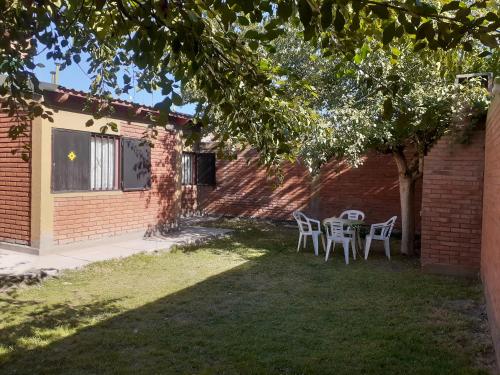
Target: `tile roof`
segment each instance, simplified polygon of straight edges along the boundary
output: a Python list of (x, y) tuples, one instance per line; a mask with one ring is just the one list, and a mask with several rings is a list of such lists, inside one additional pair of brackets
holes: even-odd
[[(88, 96), (88, 93), (79, 90), (63, 87), (65, 86), (49, 84), (51, 86), (49, 89), (49, 85), (44, 85), (43, 89), (59, 93), (68, 94), (76, 97), (85, 98)], [(124, 106), (129, 107), (134, 107), (138, 109), (143, 109), (147, 111), (154, 112), (158, 112), (158, 109), (153, 107), (121, 99), (113, 99), (112, 104)], [(192, 120), (193, 117), (190, 115), (174, 111), (170, 111), (170, 116), (176, 117), (187, 121)]]

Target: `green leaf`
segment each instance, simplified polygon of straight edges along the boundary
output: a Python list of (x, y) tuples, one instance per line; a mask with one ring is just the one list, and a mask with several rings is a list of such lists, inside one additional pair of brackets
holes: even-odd
[(386, 99), (383, 104), (383, 117), (385, 120), (389, 120), (392, 117), (394, 110), (391, 98), (386, 98)]
[(466, 21), (467, 19), (467, 17), (471, 12), (470, 8), (461, 8), (455, 13), (455, 17), (457, 20)]
[(487, 51), (485, 51), (481, 52), (478, 56), (479, 58), (483, 58), (491, 55), (491, 52)]
[(243, 16), (238, 16), (238, 23), (243, 26), (247, 26), (250, 25), (250, 21), (247, 17)]
[(85, 125), (86, 127), (90, 127), (94, 125), (94, 120), (92, 119), (90, 119), (86, 121)]
[(498, 41), (496, 37), (490, 34), (484, 33), (482, 33), (478, 35), (478, 37), (482, 44), (483, 44), (488, 47), (493, 48), (497, 48), (498, 46)]
[(299, 17), (301, 22), (304, 27), (305, 28), (310, 25), (313, 14), (313, 11), (308, 1), (304, 0), (299, 0), (298, 5)]
[(429, 40), (433, 39), (434, 34), (434, 30), (433, 25), (431, 20), (420, 25), (416, 32), (416, 39), (418, 40), (426, 38)]
[(248, 44), (250, 48), (254, 51), (258, 49), (259, 43), (256, 41), (254, 40), (250, 40)]
[(304, 27), (304, 33), (303, 31), (304, 36), (304, 40), (307, 41), (311, 40), (312, 38), (315, 34), (315, 30), (314, 26), (310, 25), (308, 25)]
[(253, 0), (237, 0), (236, 2), (245, 13), (247, 13), (251, 12), (254, 8)]
[(387, 19), (390, 17), (390, 13), (387, 7), (383, 5), (372, 5), (370, 8), (375, 15), (382, 19)]
[(384, 45), (389, 44), (393, 39), (395, 35), (396, 29), (396, 27), (395, 22), (391, 22), (384, 28), (383, 33), (382, 40)]
[(260, 35), (258, 31), (253, 29), (250, 29), (252, 30), (248, 30), (245, 34), (244, 37), (249, 39), (253, 39), (257, 40), (260, 39)]
[(337, 8), (336, 14), (334, 22), (334, 27), (337, 32), (339, 32), (343, 30), (345, 23), (345, 19), (341, 11)]
[(413, 51), (416, 52), (420, 51), (421, 50), (427, 46), (427, 42), (424, 40), (422, 40), (418, 42), (414, 45)]
[(172, 93), (172, 103), (177, 106), (181, 106), (183, 103), (182, 97), (177, 93), (174, 90)]
[(446, 4), (441, 8), (441, 12), (451, 11), (452, 10), (456, 10), (460, 8), (460, 1), (452, 1)]
[(320, 10), (321, 18), (321, 25), (324, 30), (328, 28), (332, 23), (333, 19), (333, 0), (325, 0), (322, 5)]
[(462, 46), (464, 51), (470, 52), (474, 49), (473, 48), (472, 44), (468, 41), (467, 41), (462, 44)]
[(289, 19), (293, 12), (293, 6), (292, 2), (288, 1), (282, 1), (278, 3), (278, 6), (277, 13), (280, 18), (285, 21)]

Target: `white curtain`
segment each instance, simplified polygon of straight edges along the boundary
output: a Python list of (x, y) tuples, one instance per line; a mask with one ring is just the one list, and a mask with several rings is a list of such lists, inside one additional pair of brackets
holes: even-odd
[(100, 136), (96, 135), (91, 137), (91, 190), (112, 190), (115, 186), (115, 170), (116, 166), (115, 153), (115, 139), (110, 137)]

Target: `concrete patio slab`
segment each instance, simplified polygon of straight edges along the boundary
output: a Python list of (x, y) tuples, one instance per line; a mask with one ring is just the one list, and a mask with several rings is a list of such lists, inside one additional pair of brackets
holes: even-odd
[(13, 275), (20, 275), (47, 269), (59, 271), (79, 268), (94, 262), (131, 256), (138, 253), (170, 250), (173, 246), (205, 242), (211, 238), (222, 236), (232, 231), (228, 229), (197, 227), (185, 227), (179, 231), (164, 235), (138, 239), (129, 239), (125, 240), (111, 239), (92, 245), (83, 245), (79, 248), (57, 252), (47, 255), (37, 255), (25, 254), (14, 251), (0, 249), (0, 276)]

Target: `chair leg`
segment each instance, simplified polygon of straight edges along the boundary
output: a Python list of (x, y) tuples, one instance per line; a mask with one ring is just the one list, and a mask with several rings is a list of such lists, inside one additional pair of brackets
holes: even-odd
[(328, 260), (330, 252), (330, 248), (332, 243), (332, 241), (329, 237), (327, 240), (327, 243), (325, 251), (326, 251), (325, 262)]
[(353, 259), (356, 260), (356, 238), (354, 235), (351, 241), (350, 240), (351, 244), (352, 251), (353, 257)]
[(303, 243), (303, 247), (305, 250), (306, 246), (307, 240), (307, 235), (304, 235)]
[(320, 234), (321, 238), (324, 251), (326, 251), (325, 242), (324, 234), (322, 233)]
[(388, 238), (384, 240), (384, 246), (386, 255), (389, 260), (390, 260), (390, 239)]
[(318, 256), (319, 251), (318, 250), (319, 234), (313, 234), (312, 237), (314, 250), (315, 256)]
[(347, 264), (349, 264), (349, 243), (348, 241), (344, 241), (343, 244), (345, 260), (346, 265)]
[(372, 239), (370, 235), (367, 235), (365, 241), (365, 260), (367, 259), (371, 244)]
[(358, 244), (357, 248), (359, 248), (361, 252), (362, 244), (362, 242), (359, 227), (356, 231), (357, 237), (357, 246)]
[(299, 236), (298, 244), (297, 248), (297, 252), (301, 251), (300, 250), (300, 247), (302, 239), (302, 233), (300, 233)]

